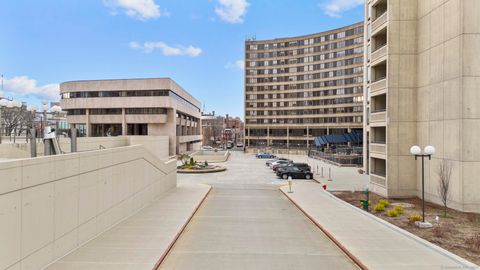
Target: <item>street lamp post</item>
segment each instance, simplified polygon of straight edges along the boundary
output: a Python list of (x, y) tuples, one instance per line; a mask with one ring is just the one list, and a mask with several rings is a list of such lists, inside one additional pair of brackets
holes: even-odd
[(426, 156), (430, 160), (431, 160), (431, 156), (435, 153), (435, 148), (432, 146), (426, 146), (423, 151), (423, 154), (421, 148), (417, 145), (415, 145), (410, 148), (410, 153), (415, 156), (415, 160), (417, 160), (417, 157), (421, 157), (422, 161), (422, 222), (426, 223), (425, 222), (425, 199), (424, 188), (425, 184), (424, 175), (424, 161)]

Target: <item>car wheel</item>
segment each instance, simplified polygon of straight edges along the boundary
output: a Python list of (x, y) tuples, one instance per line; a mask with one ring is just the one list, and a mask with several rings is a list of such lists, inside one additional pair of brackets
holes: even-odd
[(288, 179), (288, 175), (287, 174), (283, 174), (282, 177), (282, 179), (287, 180)]
[(309, 180), (310, 178), (311, 180), (311, 175), (310, 174), (306, 174), (305, 177), (305, 179)]

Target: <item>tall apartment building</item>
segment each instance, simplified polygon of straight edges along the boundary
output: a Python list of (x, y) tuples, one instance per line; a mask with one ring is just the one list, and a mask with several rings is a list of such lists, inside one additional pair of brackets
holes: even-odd
[(200, 102), (189, 94), (180, 86), (169, 78), (153, 78), (149, 79), (92, 80), (64, 82), (60, 85), (61, 101), (61, 106), (67, 113), (67, 121), (78, 129), (86, 131), (84, 135), (93, 137), (127, 135), (138, 135), (169, 136), (170, 155), (200, 149), (202, 137), (200, 119)]
[(364, 137), (368, 139), (365, 145), (365, 168), (369, 170), (371, 186), (374, 191), (388, 197), (421, 196), (421, 164), (410, 155), (409, 150), (411, 146), (417, 144), (421, 146), (432, 145), (437, 149), (431, 161), (426, 161), (425, 184), (426, 199), (433, 202), (441, 202), (438, 193), (438, 169), (443, 160), (448, 160), (453, 166), (449, 205), (459, 210), (480, 212), (480, 146), (479, 142), (480, 126), (480, 55), (478, 51), (480, 47), (480, 0), (443, 0), (439, 1), (423, 0), (366, 0), (365, 12), (366, 44), (365, 114), (367, 121), (365, 121)]
[(356, 129), (362, 130), (363, 104), (363, 22), (329, 31), (309, 35), (268, 40), (246, 40), (245, 46), (245, 144), (247, 148), (269, 147), (290, 148), (307, 148), (312, 146), (315, 137), (327, 134), (344, 133)]

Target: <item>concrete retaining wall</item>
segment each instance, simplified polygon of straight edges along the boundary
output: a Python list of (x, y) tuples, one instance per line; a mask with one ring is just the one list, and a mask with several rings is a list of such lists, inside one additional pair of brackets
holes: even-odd
[(159, 198), (162, 193), (176, 186), (176, 160), (161, 161), (157, 156), (142, 146), (136, 145), (102, 150), (0, 162), (0, 269), (39, 269), (73, 250)]

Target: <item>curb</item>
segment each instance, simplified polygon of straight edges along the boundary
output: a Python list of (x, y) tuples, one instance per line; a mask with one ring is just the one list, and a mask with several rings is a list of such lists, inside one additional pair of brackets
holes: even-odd
[(152, 269), (153, 270), (158, 270), (162, 263), (163, 263), (167, 256), (170, 252), (180, 236), (184, 231), (187, 226), (190, 222), (200, 207), (206, 199), (212, 189), (211, 185), (208, 190), (205, 194), (202, 199), (195, 208), (194, 210), (188, 219), (181, 228), (180, 230), (175, 236), (167, 248), (163, 253), (157, 262)]
[(368, 267), (367, 267), (354, 255), (344, 246), (327, 230), (311, 216), (298, 204), (284, 191), (280, 188), (280, 190), (298, 209), (313, 223), (332, 241), (335, 245), (341, 249), (343, 253), (361, 269), (364, 270), (368, 270)]

